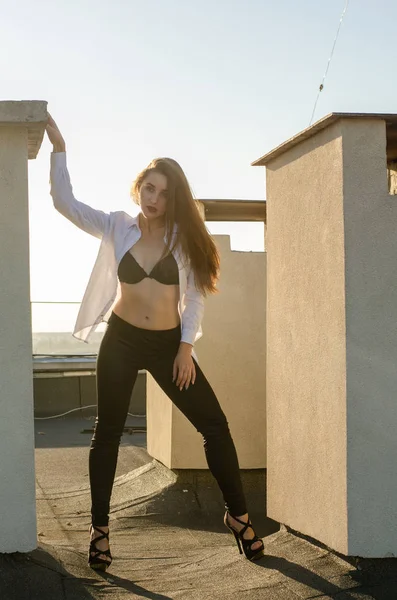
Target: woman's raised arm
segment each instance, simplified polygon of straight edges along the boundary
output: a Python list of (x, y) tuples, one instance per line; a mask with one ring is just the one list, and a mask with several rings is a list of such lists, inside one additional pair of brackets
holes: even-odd
[(74, 196), (66, 161), (66, 145), (63, 137), (53, 118), (49, 115), (46, 129), (49, 139), (53, 146), (53, 152), (51, 155), (51, 160), (50, 181), (51, 187), (50, 191), (55, 208), (64, 216), (81, 229), (96, 237), (101, 238), (109, 225), (110, 219), (110, 215), (102, 211), (93, 208), (77, 200)]

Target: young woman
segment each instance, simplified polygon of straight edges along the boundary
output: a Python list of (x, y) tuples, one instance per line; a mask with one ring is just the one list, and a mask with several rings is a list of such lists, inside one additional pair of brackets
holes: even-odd
[[(109, 545), (109, 511), (120, 440), (127, 415), (131, 394), (139, 369), (147, 369), (167, 395), (202, 435), (208, 465), (222, 492), (226, 508), (224, 523), (234, 534), (240, 552), (252, 561), (264, 555), (263, 541), (256, 536), (249, 520), (240, 476), (238, 460), (226, 418), (212, 389), (197, 362), (193, 347), (195, 342), (201, 335), (204, 297), (214, 291), (219, 272), (219, 256), (215, 245), (200, 215), (185, 175), (178, 163), (170, 158), (155, 159), (137, 177), (131, 189), (132, 199), (141, 207), (138, 216), (134, 218), (121, 211), (104, 213), (78, 201), (74, 197), (66, 164), (65, 142), (54, 120), (48, 116), (47, 133), (53, 146), (51, 157), (51, 193), (55, 208), (78, 227), (102, 240), (98, 255), (80, 309), (73, 336), (86, 342), (101, 320), (109, 322), (97, 356), (97, 416), (89, 456), (89, 470), (92, 502), (91, 513), (89, 563), (93, 568), (106, 570), (112, 560)], [(120, 292), (116, 302), (116, 290)]]

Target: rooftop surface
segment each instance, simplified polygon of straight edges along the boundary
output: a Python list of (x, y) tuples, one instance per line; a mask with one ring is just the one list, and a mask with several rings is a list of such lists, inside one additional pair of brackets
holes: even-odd
[(298, 600), (312, 598), (347, 600), (364, 599), (395, 600), (397, 596), (397, 576), (396, 559), (358, 562), (358, 566), (320, 546), (298, 536), (265, 517), (264, 500), (252, 493), (249, 497), (251, 517), (259, 535), (264, 538), (266, 556), (252, 564), (239, 555), (233, 537), (222, 524), (223, 508), (217, 485), (208, 484), (198, 489), (178, 479), (175, 474), (147, 454), (145, 434), (123, 435), (113, 496), (110, 526), (113, 564), (105, 575), (92, 571), (87, 564), (89, 513), (89, 494), (87, 460), (93, 419), (66, 418), (36, 422), (36, 476), (39, 549), (27, 554), (0, 554), (0, 600), (79, 600), (108, 599), (245, 600)]

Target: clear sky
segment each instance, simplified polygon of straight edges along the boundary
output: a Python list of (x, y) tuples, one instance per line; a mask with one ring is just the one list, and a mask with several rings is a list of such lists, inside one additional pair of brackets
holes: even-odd
[[(280, 0), (271, 2), (267, 0), (111, 0), (21, 0), (2, 5), (0, 27), (1, 100), (46, 100), (67, 142), (69, 171), (77, 198), (100, 209), (133, 211), (129, 195), (131, 179), (155, 156), (172, 156), (183, 166), (197, 197), (265, 199), (264, 168), (249, 166), (252, 161), (309, 125), (315, 99), (329, 57), (345, 0)], [(395, 56), (395, 1), (350, 0), (328, 76), (316, 110), (315, 121), (331, 111), (396, 112), (397, 83), (394, 74)], [(31, 248), (31, 300), (80, 301), (98, 249), (98, 241), (74, 227), (52, 207), (48, 182), (50, 145), (46, 139), (36, 160), (29, 163)], [(260, 226), (239, 227), (233, 233), (232, 248), (258, 251), (263, 245)]]

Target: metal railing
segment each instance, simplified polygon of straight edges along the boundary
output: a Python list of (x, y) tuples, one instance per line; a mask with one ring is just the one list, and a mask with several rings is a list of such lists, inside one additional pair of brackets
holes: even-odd
[(105, 324), (101, 324), (92, 335), (89, 343), (84, 343), (74, 338), (72, 334), (77, 316), (80, 302), (64, 301), (31, 301), (32, 327), (33, 355), (36, 356), (67, 357), (96, 356), (105, 328)]

